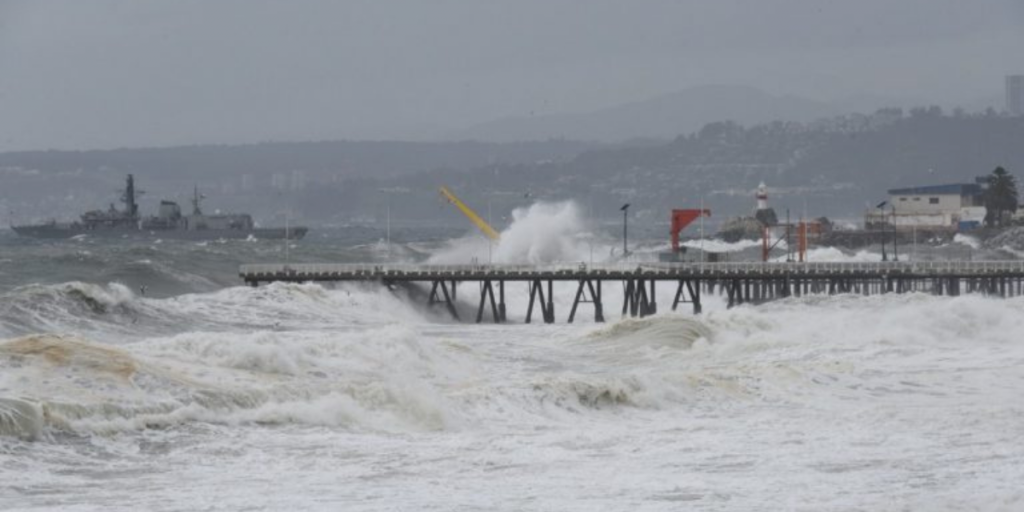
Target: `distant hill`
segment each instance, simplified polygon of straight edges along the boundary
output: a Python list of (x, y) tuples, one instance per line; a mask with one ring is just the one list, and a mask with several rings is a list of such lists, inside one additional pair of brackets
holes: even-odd
[(967, 182), (1000, 166), (1024, 178), (1024, 117), (1006, 117), (992, 110), (981, 113), (944, 112), (938, 107), (906, 109), (887, 108), (868, 115), (852, 114), (806, 123), (776, 121), (748, 126), (728, 121), (714, 122), (668, 141), (635, 139), (630, 145), (592, 145), (562, 140), (517, 144), (453, 143), (320, 143), (255, 145), (250, 147), (205, 147), (99, 152), (49, 152), (0, 155), (0, 210), (18, 221), (73, 214), (114, 201), (124, 173), (135, 172), (145, 190), (143, 210), (154, 211), (156, 201), (165, 197), (186, 203), (195, 182), (208, 197), (208, 208), (252, 212), (265, 220), (289, 210), (291, 219), (315, 224), (407, 222), (439, 222), (453, 226), (467, 226), (460, 214), (438, 198), (437, 187), (445, 185), (500, 226), (513, 208), (537, 201), (576, 200), (589, 218), (613, 224), (621, 222), (620, 205), (630, 203), (637, 234), (661, 239), (665, 234), (669, 209), (704, 206), (712, 210), (711, 225), (729, 217), (749, 213), (754, 204), (753, 191), (762, 180), (769, 186), (769, 201), (781, 217), (803, 215), (857, 219), (866, 208), (884, 199), (888, 188)]
[(574, 198), (585, 208), (593, 208), (595, 218), (617, 223), (621, 217), (618, 207), (631, 202), (633, 215), (660, 237), (670, 209), (702, 205), (713, 210), (712, 224), (727, 217), (749, 213), (754, 205), (753, 193), (760, 181), (768, 183), (770, 201), (782, 219), (788, 210), (794, 219), (802, 215), (858, 219), (865, 209), (886, 198), (887, 189), (911, 186), (969, 182), (1001, 165), (1024, 181), (1024, 117), (1008, 117), (991, 112), (947, 115), (938, 107), (904, 109), (882, 109), (871, 115), (853, 114), (810, 123), (774, 122), (746, 127), (732, 122), (717, 122), (663, 144), (622, 148), (604, 148), (586, 152), (569, 161), (507, 166), (464, 174), (440, 172), (409, 177), (410, 183), (427, 185), (442, 180), (477, 205), (489, 190), (520, 191), (517, 202), (511, 193), (506, 204)]
[[(438, 168), (465, 170), (488, 166), (527, 164), (567, 160), (586, 150), (597, 148), (598, 144), (564, 140), (548, 140), (504, 144), (466, 141), (456, 142), (342, 141), (302, 142), (276, 142), (247, 145), (205, 145), (176, 147), (77, 151), (33, 151), (0, 153), (0, 220), (8, 214), (20, 222), (52, 218), (71, 219), (87, 209), (101, 208), (117, 198), (115, 190), (121, 187), (126, 174), (133, 173), (140, 187), (148, 192), (142, 199), (143, 210), (154, 211), (158, 200), (165, 198), (186, 201), (195, 184), (209, 197), (209, 207), (268, 214), (281, 211), (287, 199), (305, 190), (335, 183), (347, 190), (351, 183), (401, 177)], [(318, 211), (332, 212), (336, 209), (339, 193), (334, 190)]]
[(506, 118), (474, 126), (464, 131), (453, 134), (453, 138), (493, 141), (514, 141), (543, 139), (557, 137), (610, 142), (638, 138), (671, 139), (679, 135), (696, 131), (706, 124), (717, 121), (731, 120), (746, 126), (778, 120), (805, 122), (844, 113), (838, 106), (794, 96), (775, 96), (752, 87), (721, 85), (710, 85), (691, 88), (645, 100), (628, 103), (591, 112)]
[(436, 142), (370, 141), (271, 142), (243, 145), (201, 145), (170, 147), (72, 151), (29, 151), (0, 153), (0, 168), (19, 168), (37, 171), (44, 174), (77, 170), (88, 173), (111, 171), (118, 173), (133, 172), (143, 176), (192, 180), (216, 179), (225, 176), (245, 174), (260, 176), (299, 169), (312, 174), (324, 173), (341, 177), (379, 177), (397, 176), (437, 168), (470, 168), (492, 164), (507, 164), (571, 158), (583, 151), (596, 148), (597, 144), (553, 138), (548, 140), (537, 139), (515, 143), (499, 143), (468, 141)]

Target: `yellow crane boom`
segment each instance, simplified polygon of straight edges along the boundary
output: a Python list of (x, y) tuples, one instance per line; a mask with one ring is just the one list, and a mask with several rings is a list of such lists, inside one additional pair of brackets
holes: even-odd
[(487, 236), (491, 239), (496, 241), (500, 239), (499, 233), (495, 230), (477, 214), (460, 200), (446, 187), (443, 186), (439, 189), (442, 196), (450, 203), (454, 205), (474, 224)]

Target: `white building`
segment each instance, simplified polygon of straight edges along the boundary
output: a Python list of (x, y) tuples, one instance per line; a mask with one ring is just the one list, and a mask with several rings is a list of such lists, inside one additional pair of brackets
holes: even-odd
[(766, 184), (762, 181), (759, 185), (756, 194), (756, 201), (757, 199), (756, 208), (757, 211), (767, 210), (769, 208), (768, 203), (768, 197), (767, 188)]
[(884, 205), (868, 211), (866, 217), (867, 228), (886, 226), (902, 231), (919, 230), (944, 231), (961, 231), (975, 228), (983, 223), (986, 211), (983, 205), (983, 195), (984, 189), (980, 183), (973, 184), (955, 184), (894, 189), (888, 191), (889, 197)]

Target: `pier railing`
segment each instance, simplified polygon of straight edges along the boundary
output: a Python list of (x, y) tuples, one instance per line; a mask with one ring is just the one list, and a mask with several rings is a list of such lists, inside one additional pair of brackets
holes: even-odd
[(568, 318), (572, 323), (581, 304), (592, 304), (596, 321), (604, 321), (603, 283), (620, 282), (623, 288), (622, 315), (644, 316), (658, 312), (657, 283), (671, 282), (675, 287), (672, 303), (673, 311), (683, 303), (692, 305), (694, 313), (701, 313), (703, 293), (717, 293), (726, 297), (729, 306), (811, 294), (853, 293), (866, 295), (919, 292), (953, 296), (970, 293), (1007, 297), (1024, 295), (1024, 261), (932, 261), (928, 262), (784, 262), (666, 263), (518, 265), (346, 264), (300, 263), (243, 265), (240, 269), (241, 278), (251, 286), (274, 281), (295, 282), (318, 281), (373, 282), (389, 286), (405, 283), (422, 283), (429, 286), (428, 305), (443, 304), (454, 318), (459, 318), (457, 304), (459, 283), (474, 282), (480, 284), (476, 320), (482, 321), (488, 306), (495, 322), (506, 322), (506, 284), (525, 284), (529, 299), (525, 320), (530, 323), (536, 306), (545, 323), (555, 321), (554, 282), (575, 282), (576, 290)]
[(471, 264), (449, 265), (425, 264), (338, 264), (316, 263), (264, 264), (249, 264), (240, 266), (240, 275), (244, 278), (299, 276), (328, 279), (365, 279), (444, 276), (448, 277), (475, 276), (511, 277), (554, 276), (565, 278), (580, 278), (605, 275), (686, 276), (725, 276), (852, 274), (953, 275), (983, 275), (997, 273), (1024, 274), (1024, 261), (931, 261), (926, 262), (766, 262), (685, 263), (579, 264), (522, 265), (494, 264)]

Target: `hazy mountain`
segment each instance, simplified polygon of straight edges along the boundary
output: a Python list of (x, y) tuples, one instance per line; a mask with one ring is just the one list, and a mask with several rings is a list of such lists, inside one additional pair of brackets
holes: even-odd
[(710, 122), (729, 120), (748, 125), (780, 120), (805, 122), (846, 112), (836, 105), (793, 96), (777, 96), (746, 86), (711, 85), (691, 88), (641, 101), (637, 101), (590, 112), (506, 118), (474, 126), (452, 136), (456, 138), (495, 141), (535, 140), (556, 137), (584, 140), (619, 141), (634, 138), (650, 138), (671, 139), (681, 134), (692, 133)]
[(669, 209), (702, 205), (714, 211), (713, 224), (727, 217), (749, 213), (754, 205), (754, 190), (761, 181), (768, 183), (771, 203), (783, 218), (787, 210), (793, 215), (825, 216), (856, 220), (866, 207), (879, 203), (891, 188), (970, 182), (1000, 165), (1019, 177), (1024, 169), (1024, 117), (1008, 117), (991, 112), (947, 114), (938, 106), (907, 109), (887, 108), (868, 115), (852, 114), (807, 123), (775, 122), (747, 127), (731, 122), (710, 123), (697, 132), (657, 145), (618, 148), (608, 147), (585, 152), (571, 160), (481, 169), (471, 173), (438, 172), (411, 176), (405, 181), (410, 188), (427, 188), (434, 183), (445, 183), (477, 205), (494, 196), (504, 202), (493, 205), (496, 212), (538, 200), (575, 199), (597, 219), (617, 222), (621, 204), (631, 202), (633, 215), (651, 221), (638, 224), (663, 232)]
[[(599, 145), (565, 140), (549, 140), (523, 143), (359, 141), (280, 142), (245, 145), (217, 145), (78, 151), (32, 151), (0, 153), (0, 221), (13, 211), (17, 221), (24, 222), (50, 218), (74, 218), (82, 211), (104, 206), (117, 198), (115, 190), (121, 187), (127, 173), (134, 174), (140, 187), (150, 192), (140, 200), (144, 209), (152, 212), (161, 198), (187, 201), (195, 185), (210, 197), (212, 207), (265, 214), (283, 209), (284, 200), (303, 191), (334, 183), (348, 191), (351, 182), (400, 177), (437, 168), (465, 170), (497, 165), (514, 165), (566, 160)], [(322, 211), (334, 211), (339, 192), (332, 190), (333, 198), (327, 195)]]
[(703, 204), (714, 211), (712, 222), (751, 211), (756, 184), (765, 180), (777, 212), (856, 219), (866, 206), (877, 204), (890, 188), (972, 181), (1000, 164), (1015, 174), (1024, 170), (1024, 119), (989, 113), (947, 113), (936, 107), (886, 108), (869, 115), (853, 114), (805, 123), (779, 121), (745, 127), (733, 122), (713, 122), (690, 134), (659, 142), (638, 140), (630, 145), (588, 145), (558, 140), (529, 144), (315, 143), (78, 152), (0, 153), (0, 224), (6, 211), (17, 222), (66, 217), (113, 202), (125, 173), (134, 172), (146, 194), (142, 210), (153, 212), (159, 199), (169, 198), (185, 204), (196, 183), (207, 196), (210, 209), (253, 212), (265, 220), (284, 211), (304, 222), (338, 224), (356, 222), (441, 222), (466, 225), (458, 213), (438, 198), (437, 187), (447, 185), (469, 203), (504, 223), (512, 208), (539, 201), (577, 200), (593, 219), (618, 222), (622, 203), (633, 203), (633, 215), (656, 236), (662, 236), (669, 209)]

